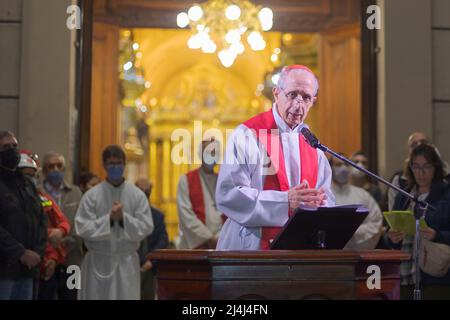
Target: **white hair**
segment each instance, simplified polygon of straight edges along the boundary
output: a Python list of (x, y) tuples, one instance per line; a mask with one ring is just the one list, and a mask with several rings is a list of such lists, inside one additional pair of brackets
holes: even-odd
[(14, 134), (12, 132), (8, 131), (0, 131), (0, 140), (4, 138), (15, 138)]
[(55, 151), (50, 151), (46, 153), (43, 158), (43, 168), (45, 168), (48, 163), (50, 159), (50, 158), (57, 157), (61, 158), (64, 168), (66, 167), (65, 159), (63, 155)]
[(304, 69), (290, 69), (287, 67), (283, 67), (280, 73), (279, 79), (276, 86), (277, 88), (284, 89), (284, 87), (287, 77), (289, 73), (293, 72), (297, 74), (304, 73), (306, 73), (313, 76), (314, 78), (314, 96), (316, 96), (318, 92), (319, 88), (319, 83), (317, 77), (312, 73)]

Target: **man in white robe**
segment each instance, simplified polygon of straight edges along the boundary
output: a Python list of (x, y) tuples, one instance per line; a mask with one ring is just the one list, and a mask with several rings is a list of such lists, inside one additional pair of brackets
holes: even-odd
[(358, 204), (362, 205), (369, 210), (369, 214), (356, 231), (344, 248), (347, 250), (371, 250), (376, 248), (381, 235), (381, 230), (383, 217), (380, 209), (374, 198), (364, 189), (351, 185), (349, 181), (350, 170), (347, 164), (340, 160), (334, 158), (330, 160), (333, 172), (332, 185), (332, 190), (335, 196), (336, 205), (345, 205)]
[(81, 288), (79, 294), (79, 300), (140, 300), (140, 265), (137, 251), (141, 240), (153, 231), (153, 222), (150, 208), (145, 195), (140, 189), (124, 181), (123, 175), (125, 163), (125, 154), (119, 146), (108, 146), (103, 153), (103, 164), (107, 174), (107, 179), (87, 192), (82, 199), (75, 218), (75, 226), (77, 234), (82, 237), (88, 250), (81, 267)]
[(224, 216), (217, 208), (215, 198), (215, 194), (217, 179), (217, 175), (213, 170), (219, 156), (220, 144), (216, 141), (212, 140), (210, 141), (203, 141), (200, 149), (201, 153), (202, 164), (200, 168), (191, 171), (186, 174), (181, 176), (179, 180), (177, 195), (177, 205), (179, 220), (179, 231), (180, 241), (178, 245), (178, 249), (215, 249), (223, 222)]
[(334, 197), (330, 189), (331, 179), (331, 169), (328, 161), (322, 151), (313, 149), (307, 145), (300, 133), (309, 110), (317, 99), (318, 82), (312, 71), (304, 66), (295, 65), (283, 68), (277, 85), (273, 90), (275, 102), (272, 109), (253, 118), (238, 126), (228, 140), (224, 161), (220, 169), (216, 192), (217, 208), (228, 217), (222, 229), (217, 248), (221, 250), (255, 250), (266, 249), (297, 207), (315, 208), (334, 204)]

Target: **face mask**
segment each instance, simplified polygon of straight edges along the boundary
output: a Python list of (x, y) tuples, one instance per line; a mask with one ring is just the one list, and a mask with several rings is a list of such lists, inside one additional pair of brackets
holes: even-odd
[(215, 163), (210, 164), (204, 163), (204, 165), (206, 168), (208, 172), (213, 172), (215, 165)]
[(17, 150), (16, 148), (10, 148), (10, 149), (3, 151), (0, 152), (0, 167), (10, 171), (15, 171), (20, 161), (20, 154)]
[(214, 166), (216, 163), (216, 157), (215, 157), (210, 154), (205, 153), (203, 156), (203, 160), (204, 164), (209, 165), (210, 165)]
[(124, 165), (109, 165), (106, 167), (108, 179), (112, 182), (118, 182), (122, 179), (124, 171)]
[(38, 184), (38, 180), (35, 176), (31, 175), (26, 175), (33, 183), (36, 188)]
[(56, 186), (60, 185), (63, 181), (64, 177), (64, 173), (62, 172), (54, 171), (56, 172), (50, 172), (46, 174), (46, 179), (51, 185)]
[[(365, 173), (353, 167), (351, 167), (351, 175), (356, 178), (360, 178), (366, 175), (365, 174)], [(366, 169), (364, 165), (360, 162), (357, 162), (356, 164), (361, 167)]]
[(31, 179), (35, 187), (39, 186), (38, 185), (38, 179), (34, 177), (31, 178)]
[(333, 172), (333, 175), (335, 182), (341, 185), (347, 184), (348, 183), (349, 175), (350, 171), (349, 171), (348, 167), (344, 166), (340, 166), (340, 167), (335, 168)]
[(217, 161), (216, 162), (216, 157), (215, 157), (208, 153), (205, 153), (203, 156), (203, 164), (206, 169), (210, 172), (212, 172), (215, 166)]

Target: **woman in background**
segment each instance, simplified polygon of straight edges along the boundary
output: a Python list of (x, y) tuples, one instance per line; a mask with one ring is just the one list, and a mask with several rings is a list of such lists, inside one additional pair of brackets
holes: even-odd
[(79, 178), (79, 185), (80, 189), (83, 193), (83, 194), (96, 185), (101, 182), (98, 176), (91, 172), (86, 172), (82, 174), (81, 174)]
[[(424, 238), (430, 241), (450, 245), (450, 188), (448, 183), (444, 178), (444, 174), (443, 163), (433, 146), (428, 144), (421, 144), (412, 150), (404, 171), (408, 181), (406, 191), (418, 197), (419, 200), (425, 201), (437, 209), (434, 211), (428, 209), (425, 219), (428, 227), (425, 229), (421, 229), (420, 235)], [(421, 281), (424, 299), (450, 299), (450, 271), (442, 277), (434, 277), (421, 271)], [(414, 267), (413, 260), (401, 263), (401, 295), (402, 299), (413, 299), (414, 279), (413, 273)], [(386, 238), (388, 246), (395, 249), (400, 249), (413, 254), (414, 237), (394, 230), (389, 230)], [(408, 198), (401, 194), (398, 194), (395, 199), (393, 210), (409, 210), (413, 211), (415, 204)]]

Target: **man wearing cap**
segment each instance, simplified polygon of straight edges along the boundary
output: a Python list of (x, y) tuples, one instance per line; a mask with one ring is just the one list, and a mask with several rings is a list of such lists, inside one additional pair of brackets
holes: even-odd
[(293, 65), (282, 69), (277, 85), (273, 89), (274, 102), (273, 108), (250, 119), (238, 126), (228, 140), (224, 161), (220, 170), (217, 184), (216, 197), (218, 209), (228, 217), (221, 231), (217, 249), (222, 250), (266, 250), (270, 248), (270, 244), (297, 207), (316, 208), (320, 206), (334, 205), (334, 197), (330, 188), (332, 175), (330, 165), (322, 151), (310, 147), (300, 133), (310, 109), (316, 101), (319, 84), (313, 72), (305, 66)]
[[(68, 220), (54, 200), (39, 187), (37, 189), (43, 210), (47, 217), (48, 221), (48, 240), (43, 261), (41, 264), (39, 282), (38, 294), (37, 298), (40, 300), (54, 300), (62, 296), (64, 293), (61, 289), (66, 285), (63, 265), (66, 258), (66, 251), (62, 244), (63, 238), (68, 235), (71, 228)], [(38, 163), (32, 155), (25, 152), (21, 152), (21, 157), (18, 167), (24, 176), (29, 177), (37, 186), (37, 179)]]

